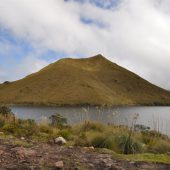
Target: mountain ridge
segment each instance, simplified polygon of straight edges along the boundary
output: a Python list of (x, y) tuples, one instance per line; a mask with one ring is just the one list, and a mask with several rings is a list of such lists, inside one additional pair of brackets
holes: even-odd
[(79, 59), (67, 58), (61, 59), (49, 65), (37, 72), (27, 76), (20, 80), (14, 82), (2, 84), (0, 86), (0, 103), (7, 104), (19, 104), (50, 105), (106, 105), (110, 106), (117, 105), (170, 105), (170, 92), (152, 84), (134, 73), (112, 62), (101, 55), (97, 55), (92, 57)]

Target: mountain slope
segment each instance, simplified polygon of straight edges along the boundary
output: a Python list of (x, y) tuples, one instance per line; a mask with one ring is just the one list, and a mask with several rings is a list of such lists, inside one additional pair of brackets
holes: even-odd
[(82, 105), (86, 104), (93, 105), (158, 105), (170, 105), (170, 92), (160, 88), (152, 84), (133, 73), (111, 62), (102, 56), (98, 55), (93, 57), (84, 59), (74, 59), (68, 58), (62, 59), (48, 66), (36, 73), (30, 75), (21, 80), (9, 83), (5, 83), (0, 85), (0, 103), (13, 104), (24, 104), (65, 105)]

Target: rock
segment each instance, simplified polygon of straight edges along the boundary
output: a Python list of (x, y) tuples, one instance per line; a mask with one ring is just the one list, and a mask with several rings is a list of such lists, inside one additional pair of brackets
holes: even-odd
[(92, 146), (88, 147), (83, 147), (83, 149), (88, 150), (94, 150), (94, 147)]
[(60, 145), (62, 145), (66, 144), (66, 140), (62, 137), (57, 137), (59, 138), (54, 139), (54, 143)]
[(58, 169), (63, 169), (64, 168), (64, 164), (63, 161), (59, 161), (55, 163), (55, 168)]
[(0, 150), (0, 156), (5, 152), (2, 150)]
[(17, 151), (16, 152), (16, 157), (21, 160), (22, 159), (26, 158), (25, 157), (25, 154), (23, 150), (21, 149)]
[(72, 146), (67, 147), (70, 149), (71, 149), (75, 148)]
[(4, 132), (0, 132), (0, 135), (4, 135)]
[(83, 149), (88, 149), (88, 147), (83, 147)]
[(23, 137), (19, 138), (22, 140), (25, 140), (25, 138)]
[(135, 164), (135, 162), (133, 161), (128, 162), (131, 164)]
[(10, 149), (16, 153), (16, 157), (21, 160), (25, 158), (26, 157), (33, 157), (37, 154), (35, 150), (31, 149), (28, 149), (20, 147), (18, 147)]
[(112, 165), (110, 169), (111, 170), (123, 170), (125, 169), (121, 167), (116, 165)]
[(94, 147), (92, 146), (90, 146), (89, 149), (94, 150)]

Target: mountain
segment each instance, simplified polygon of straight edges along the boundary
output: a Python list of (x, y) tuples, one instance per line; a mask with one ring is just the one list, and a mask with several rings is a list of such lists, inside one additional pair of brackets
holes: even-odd
[(20, 80), (13, 82), (6, 82), (0, 85), (0, 103), (7, 104), (20, 104), (55, 105), (170, 105), (170, 92), (154, 85), (143, 79), (137, 75), (127, 70), (108, 60), (101, 55), (98, 55), (93, 57), (87, 58), (77, 59), (65, 58), (53, 63), (39, 71), (24, 78)]

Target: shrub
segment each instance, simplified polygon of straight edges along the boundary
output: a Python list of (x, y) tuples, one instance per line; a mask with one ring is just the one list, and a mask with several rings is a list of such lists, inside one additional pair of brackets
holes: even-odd
[(52, 127), (53, 126), (62, 127), (65, 125), (67, 125), (67, 119), (65, 118), (61, 115), (57, 113), (55, 114), (50, 116), (49, 118), (51, 122)]
[(0, 106), (0, 114), (4, 115), (2, 116), (14, 115), (9, 107), (5, 106)]
[(152, 144), (155, 140), (160, 140), (160, 139), (164, 140), (168, 140), (168, 136), (167, 135), (161, 134), (161, 133), (154, 130), (150, 131), (141, 132), (141, 139), (144, 143), (148, 145)]
[(16, 130), (16, 128), (14, 124), (5, 124), (2, 129), (4, 130), (2, 131), (4, 131), (11, 134), (12, 133), (13, 134)]
[(70, 130), (66, 129), (60, 131), (59, 130), (58, 135), (61, 136), (67, 140), (71, 140), (72, 138), (72, 134)]
[(52, 128), (50, 126), (46, 125), (39, 125), (39, 130), (40, 132), (48, 134), (52, 134), (53, 132)]
[(162, 154), (170, 152), (170, 142), (165, 140), (158, 140), (158, 139), (154, 141), (148, 146), (148, 151), (154, 153), (159, 154), (157, 153)]
[(102, 123), (96, 122), (85, 121), (82, 125), (81, 127), (81, 131), (85, 131), (84, 132), (92, 130), (95, 131), (103, 132), (104, 130), (104, 125)]
[(37, 126), (35, 122), (35, 121), (29, 119), (27, 120), (23, 120), (19, 119), (14, 122), (8, 122), (4, 125), (2, 129), (4, 129), (2, 130), (8, 134), (13, 134), (15, 136), (20, 137), (24, 136), (25, 137), (30, 137), (37, 132), (38, 128), (37, 130)]
[(154, 137), (164, 139), (168, 139), (168, 136), (161, 133), (157, 131), (154, 130), (150, 131), (148, 133), (152, 139)]
[(0, 115), (0, 128), (2, 128), (5, 124), (6, 120), (4, 116)]
[(102, 135), (99, 135), (92, 139), (91, 144), (92, 142), (92, 146), (99, 148), (102, 148), (113, 149), (114, 142), (114, 138), (112, 136), (110, 137), (105, 137), (107, 136), (100, 134)]
[(135, 138), (130, 137), (132, 138), (129, 138), (129, 135), (123, 135), (119, 136), (116, 140), (118, 145), (120, 149), (123, 154), (132, 154), (136, 153), (141, 152), (142, 148), (142, 144), (134, 139)]
[(75, 146), (91, 146), (90, 142), (89, 142), (87, 137), (85, 133), (81, 133), (76, 139), (75, 142)]
[(39, 132), (37, 133), (33, 135), (32, 134), (32, 138), (34, 141), (43, 142), (47, 142), (51, 139), (53, 138), (52, 134), (42, 133), (44, 132)]

